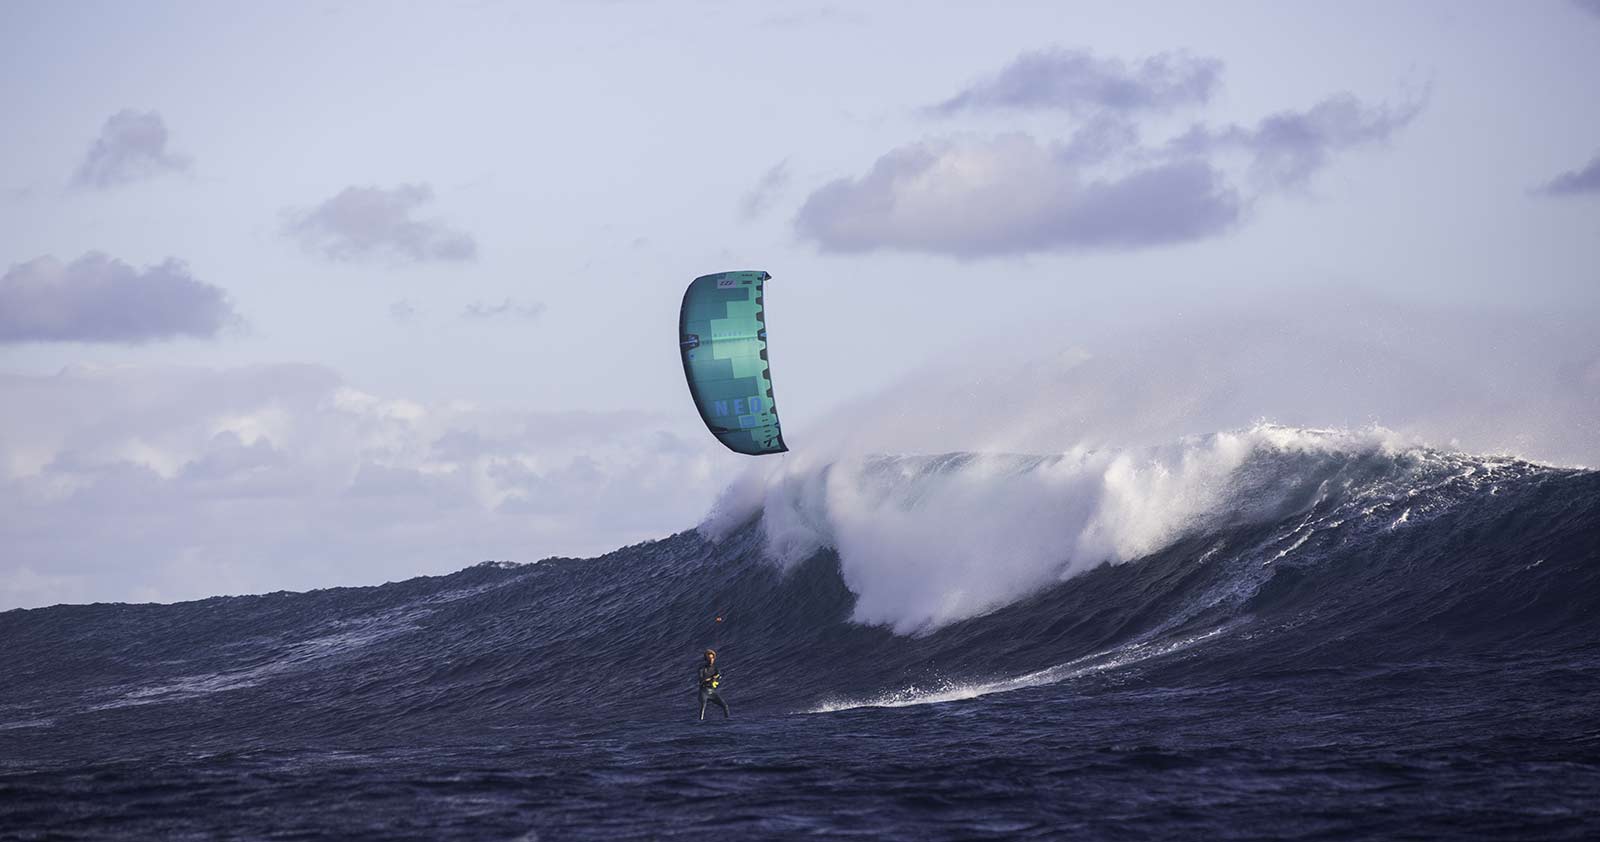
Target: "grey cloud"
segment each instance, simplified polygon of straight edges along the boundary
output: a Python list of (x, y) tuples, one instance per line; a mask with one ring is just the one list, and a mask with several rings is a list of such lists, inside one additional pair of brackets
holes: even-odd
[(759, 181), (741, 200), (740, 209), (743, 217), (748, 220), (761, 216), (775, 203), (789, 183), (791, 178), (786, 160), (775, 165), (766, 172)]
[(1117, 116), (1102, 115), (1088, 120), (1075, 131), (1061, 150), (1062, 155), (1069, 160), (1085, 164), (1096, 163), (1112, 159), (1129, 151), (1139, 149), (1139, 135), (1136, 127), (1132, 122)]
[(1221, 61), (1171, 53), (1160, 54), (1131, 65), (1117, 58), (1098, 58), (1088, 51), (1057, 48), (1022, 54), (994, 77), (964, 90), (930, 109), (939, 114), (1002, 109), (1055, 109), (1078, 113), (1099, 110), (1126, 112), (1158, 112), (1206, 102), (1218, 86), (1222, 68)]
[(410, 299), (401, 299), (391, 303), (388, 311), (394, 320), (402, 322), (410, 321), (418, 316), (420, 310)]
[(477, 302), (468, 305), (463, 311), (462, 317), (473, 319), (486, 319), (504, 317), (527, 319), (535, 319), (544, 312), (545, 306), (542, 302), (520, 303), (508, 298), (497, 304), (488, 304)]
[(397, 467), (368, 462), (360, 465), (350, 485), (342, 493), (349, 498), (383, 499), (392, 502), (410, 501), (435, 506), (464, 507), (468, 502), (459, 491), (457, 478), (451, 475), (426, 472), (410, 467)]
[[(993, 80), (970, 88), (935, 108), (942, 113), (1006, 107), (1052, 107), (1075, 113), (1077, 126), (1064, 142), (1043, 144), (1024, 134), (906, 145), (884, 154), (864, 177), (838, 179), (812, 192), (793, 221), (797, 232), (826, 251), (849, 252), (894, 249), (969, 258), (1070, 249), (1139, 248), (1194, 240), (1221, 234), (1238, 222), (1253, 199), (1269, 192), (1301, 189), (1341, 151), (1386, 141), (1422, 112), (1426, 96), (1397, 105), (1368, 105), (1347, 94), (1332, 96), (1304, 111), (1282, 111), (1251, 126), (1196, 127), (1161, 145), (1145, 145), (1140, 138), (1139, 117), (1207, 100), (1219, 81), (1220, 62), (1167, 53), (1132, 66), (1079, 51), (1058, 50), (1025, 54)], [(1233, 163), (1242, 160), (1250, 178), (1241, 182)]]
[(226, 326), (240, 322), (222, 289), (193, 278), (184, 264), (174, 259), (142, 270), (93, 251), (66, 265), (48, 255), (13, 267), (0, 278), (0, 342), (57, 341), (137, 343), (181, 337), (213, 337)]
[(195, 457), (178, 471), (175, 480), (196, 494), (215, 499), (223, 498), (241, 500), (268, 498), (293, 492), (293, 478), (288, 471), (292, 462), (287, 454), (263, 438), (247, 444), (234, 431), (217, 432)]
[(545, 514), (568, 515), (581, 512), (587, 500), (604, 493), (607, 485), (614, 481), (595, 460), (578, 453), (563, 464), (552, 464), (540, 472), (530, 470), (518, 462), (506, 460), (491, 461), (486, 474), (514, 491), (500, 506), (502, 513), (517, 515)]
[(473, 460), (479, 456), (493, 452), (495, 443), (487, 440), (485, 436), (473, 430), (452, 430), (434, 440), (430, 446), (429, 453), (432, 458), (449, 461), (463, 462)]
[(1600, 0), (1571, 0), (1574, 4), (1584, 11), (1600, 16)]
[(969, 258), (1054, 250), (1140, 247), (1194, 240), (1224, 231), (1240, 218), (1244, 202), (1215, 169), (1200, 159), (1186, 159), (1160, 163), (1113, 177), (1086, 176), (1070, 147), (1044, 147), (1026, 135), (1012, 134), (991, 141), (909, 145), (886, 153), (862, 179), (840, 179), (816, 191), (802, 207), (796, 221), (797, 230), (831, 252), (859, 252), (883, 249), (929, 252)]
[[(1546, 196), (1559, 197), (1600, 194), (1600, 152), (1584, 167), (1562, 173), (1535, 189), (1535, 193)], [(1600, 0), (1595, 1), (1600, 6)]]
[(314, 208), (290, 213), (283, 232), (299, 242), (305, 250), (336, 260), (348, 261), (375, 257), (415, 262), (436, 261), (471, 261), (477, 256), (477, 243), (470, 234), (450, 227), (438, 221), (414, 219), (413, 213), (433, 200), (433, 191), (427, 184), (403, 184), (392, 189), (350, 186)]
[(1261, 189), (1296, 189), (1304, 187), (1312, 176), (1330, 162), (1334, 153), (1365, 144), (1382, 143), (1408, 124), (1423, 110), (1423, 99), (1396, 107), (1366, 105), (1347, 93), (1327, 98), (1306, 112), (1285, 111), (1267, 117), (1251, 128), (1234, 125), (1216, 130), (1199, 126), (1173, 141), (1172, 148), (1184, 154), (1207, 154), (1240, 149), (1251, 157), (1251, 171)]
[(105, 189), (166, 173), (186, 171), (190, 165), (189, 158), (168, 152), (168, 132), (159, 113), (125, 109), (108, 118), (100, 133), (89, 149), (75, 176), (77, 185)]
[(259, 470), (281, 467), (287, 463), (286, 455), (263, 438), (247, 445), (235, 431), (224, 430), (215, 434), (197, 456), (183, 467), (181, 474), (184, 478), (203, 481), (228, 479)]

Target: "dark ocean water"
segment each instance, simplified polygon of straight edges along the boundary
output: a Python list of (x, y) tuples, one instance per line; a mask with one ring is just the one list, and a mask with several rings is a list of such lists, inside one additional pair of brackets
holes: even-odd
[[(850, 622), (854, 602), (836, 553), (824, 549), (786, 572), (768, 559), (759, 518), (713, 542), (693, 531), (592, 559), (492, 565), (377, 587), (223, 598), (181, 604), (66, 606), (0, 613), (0, 837), (11, 839), (692, 839), (697, 838), (1096, 839), (1600, 838), (1600, 474), (1465, 457), (1368, 455), (1314, 464), (1279, 459), (1248, 463), (1246, 486), (1288, 489), (1245, 517), (1213, 519), (1150, 556), (1077, 575), (994, 612), (912, 636)], [(704, 646), (718, 646), (734, 719), (696, 721), (693, 669)]]

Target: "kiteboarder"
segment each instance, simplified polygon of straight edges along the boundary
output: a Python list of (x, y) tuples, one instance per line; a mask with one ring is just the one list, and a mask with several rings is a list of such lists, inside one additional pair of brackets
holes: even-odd
[(728, 706), (718, 693), (718, 688), (720, 681), (720, 673), (716, 665), (716, 652), (710, 648), (704, 651), (703, 660), (698, 671), (698, 683), (700, 706), (700, 720), (704, 721), (707, 702), (713, 702), (722, 708), (725, 720), (730, 718)]

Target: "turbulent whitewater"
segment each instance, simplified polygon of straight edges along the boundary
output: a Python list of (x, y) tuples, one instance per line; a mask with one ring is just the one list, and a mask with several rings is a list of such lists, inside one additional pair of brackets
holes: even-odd
[[(64, 606), (0, 613), (0, 826), (71, 838), (292, 836), (501, 839), (859, 836), (866, 838), (1210, 838), (1400, 836), (1588, 838), (1600, 823), (1600, 473), (1419, 447), (1382, 431), (1320, 431), (1261, 426), (1142, 450), (1020, 454), (877, 455), (812, 464), (796, 456), (742, 479), (700, 528), (594, 559), (482, 564), (448, 576), (357, 588), (147, 605)], [(706, 645), (720, 650), (733, 722), (693, 722), (692, 662)]]

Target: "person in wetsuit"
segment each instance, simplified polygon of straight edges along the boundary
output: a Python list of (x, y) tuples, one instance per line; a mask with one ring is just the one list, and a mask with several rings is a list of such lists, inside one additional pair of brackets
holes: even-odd
[(720, 673), (716, 665), (716, 654), (714, 650), (708, 649), (704, 652), (703, 660), (698, 671), (698, 682), (700, 706), (700, 719), (704, 720), (707, 702), (713, 702), (722, 708), (725, 720), (730, 718), (728, 705), (720, 696), (717, 689), (720, 681)]

